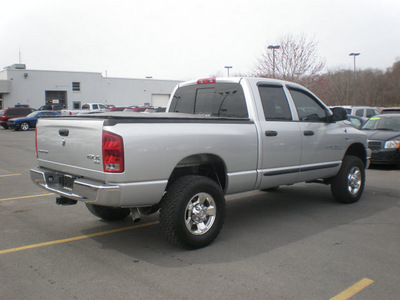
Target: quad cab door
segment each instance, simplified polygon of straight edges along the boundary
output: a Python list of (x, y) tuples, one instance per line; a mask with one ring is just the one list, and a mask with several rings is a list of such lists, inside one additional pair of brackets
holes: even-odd
[(336, 174), (340, 166), (343, 155), (345, 151), (346, 140), (348, 137), (345, 126), (340, 122), (329, 122), (329, 114), (327, 110), (317, 98), (307, 91), (296, 87), (287, 86), (297, 112), (302, 140), (302, 152), (300, 164), (300, 180), (304, 181), (330, 177)]
[(268, 83), (258, 83), (257, 87), (261, 100), (264, 116), (260, 118), (260, 125), (261, 129), (260, 138), (262, 152), (260, 168), (258, 173), (261, 178), (260, 183), (260, 189), (263, 189), (297, 182), (301, 157), (302, 137), (299, 124), (293, 120), (292, 113), (283, 87), (280, 83), (275, 85)]

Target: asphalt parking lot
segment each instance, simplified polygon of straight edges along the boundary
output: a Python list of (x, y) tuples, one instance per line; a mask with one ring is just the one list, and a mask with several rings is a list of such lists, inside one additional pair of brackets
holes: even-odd
[(316, 184), (300, 184), (282, 188), (275, 192), (253, 192), (227, 197), (227, 218), (221, 233), (213, 244), (203, 249), (192, 251), (178, 249), (163, 240), (157, 215), (146, 217), (139, 223), (134, 223), (129, 219), (112, 223), (107, 223), (91, 215), (83, 204), (64, 207), (55, 205), (55, 196), (33, 185), (30, 180), (29, 169), (35, 166), (34, 131), (20, 132), (0, 129), (0, 299), (336, 299), (399, 299), (400, 288), (400, 170), (388, 167), (368, 168), (366, 189), (360, 202), (350, 205), (337, 204), (332, 199), (329, 187)]

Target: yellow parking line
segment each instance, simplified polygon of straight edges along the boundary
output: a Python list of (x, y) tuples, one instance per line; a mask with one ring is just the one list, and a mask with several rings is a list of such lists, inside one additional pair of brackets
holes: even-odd
[(25, 250), (42, 247), (47, 246), (59, 244), (75, 241), (85, 239), (109, 234), (135, 229), (151, 226), (159, 223), (159, 221), (153, 221), (155, 222), (151, 222), (143, 224), (126, 227), (112, 230), (95, 233), (87, 235), (78, 236), (70, 238), (65, 239), (57, 240), (41, 243), (29, 245), (10, 249), (0, 250), (0, 254), (4, 254), (9, 253)]
[(371, 284), (375, 282), (374, 281), (367, 278), (364, 278), (339, 294), (336, 296), (330, 299), (331, 300), (346, 300), (352, 297), (359, 292), (364, 289)]
[(5, 177), (18, 176), (22, 175), (20, 173), (18, 174), (14, 174), (0, 175), (0, 178)]
[(43, 194), (33, 195), (17, 197), (9, 198), (4, 198), (0, 199), (0, 203), (2, 201), (7, 201), (21, 199), (31, 198), (47, 196), (54, 195), (54, 193), (46, 193), (48, 194)]

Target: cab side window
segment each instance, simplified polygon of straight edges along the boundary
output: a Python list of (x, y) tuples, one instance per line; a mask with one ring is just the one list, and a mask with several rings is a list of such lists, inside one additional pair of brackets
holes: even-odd
[(327, 122), (328, 118), (327, 112), (321, 105), (317, 99), (316, 99), (310, 94), (305, 91), (292, 88), (289, 88), (289, 90), (296, 107), (300, 121), (309, 122)]
[(358, 109), (355, 114), (356, 116), (363, 117), (364, 115), (364, 109)]
[(264, 112), (265, 119), (269, 121), (287, 121), (292, 120), (292, 117), (288, 102), (286, 97), (282, 86), (265, 86), (261, 85), (263, 86), (259, 86), (259, 91)]
[(367, 112), (366, 117), (369, 118), (377, 114), (379, 114), (379, 112), (375, 109), (367, 109)]

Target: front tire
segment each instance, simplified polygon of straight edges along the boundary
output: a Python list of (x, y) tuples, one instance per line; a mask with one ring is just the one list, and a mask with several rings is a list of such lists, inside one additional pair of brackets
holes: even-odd
[(22, 124), (21, 122), (20, 129), (23, 131), (27, 131), (31, 128), (30, 127), (29, 123), (25, 122), (23, 122)]
[(92, 204), (86, 204), (86, 205), (89, 211), (95, 216), (104, 220), (109, 221), (114, 221), (121, 220), (125, 218), (130, 214), (130, 210), (129, 208), (109, 207)]
[(331, 186), (332, 195), (337, 202), (342, 203), (348, 204), (357, 202), (360, 198), (363, 192), (365, 184), (365, 166), (359, 157), (348, 155), (346, 155), (343, 160), (342, 165), (337, 175), (332, 179)]
[(209, 178), (201, 176), (190, 175), (179, 178), (169, 187), (161, 202), (160, 215), (160, 222), (163, 233), (166, 239), (174, 244), (184, 248), (194, 249), (204, 247), (210, 244), (218, 235), (223, 225), (225, 216), (225, 201), (223, 193), (220, 187), (216, 182)]

